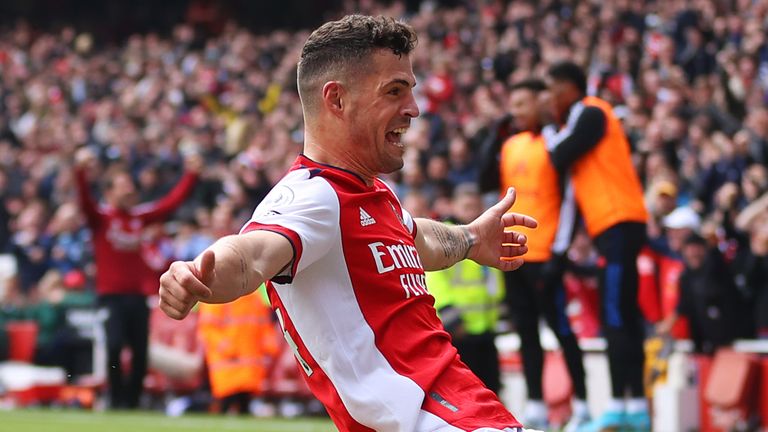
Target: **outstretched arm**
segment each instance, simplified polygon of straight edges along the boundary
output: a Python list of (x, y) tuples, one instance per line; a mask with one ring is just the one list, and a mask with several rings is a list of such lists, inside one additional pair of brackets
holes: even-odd
[(736, 228), (741, 231), (748, 231), (751, 227), (759, 215), (763, 214), (768, 207), (768, 193), (765, 193), (742, 210), (738, 215), (735, 221)]
[(523, 259), (519, 257), (527, 252), (526, 235), (508, 230), (514, 226), (525, 226), (534, 229), (538, 224), (532, 217), (508, 212), (515, 200), (515, 190), (510, 188), (504, 198), (468, 225), (453, 226), (426, 219), (415, 219), (417, 226), (416, 246), (425, 270), (430, 271), (447, 268), (466, 258), (471, 259), (482, 265), (495, 267), (505, 271), (515, 270), (523, 264)]
[(185, 173), (173, 189), (165, 196), (154, 202), (143, 204), (137, 207), (137, 213), (142, 216), (148, 221), (162, 221), (172, 214), (176, 209), (182, 205), (184, 201), (192, 192), (196, 183), (203, 164), (202, 158), (198, 155), (193, 155), (185, 158)]
[(75, 183), (80, 207), (87, 220), (88, 224), (93, 228), (99, 223), (101, 217), (99, 213), (98, 206), (95, 200), (91, 194), (90, 187), (87, 177), (87, 171), (93, 168), (96, 163), (96, 156), (87, 148), (80, 148), (75, 155)]
[(198, 301), (209, 303), (224, 303), (232, 301), (255, 290), (265, 281), (273, 277), (286, 268), (294, 257), (293, 247), (289, 241), (281, 235), (270, 231), (257, 230), (243, 234), (222, 237), (193, 261), (177, 261), (161, 276), (159, 293), (161, 309), (170, 317), (176, 319), (183, 319)]

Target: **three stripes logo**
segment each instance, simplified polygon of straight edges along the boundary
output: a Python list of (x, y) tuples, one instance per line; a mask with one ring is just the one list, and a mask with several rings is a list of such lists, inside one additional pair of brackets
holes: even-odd
[(361, 207), (360, 208), (360, 223), (363, 227), (371, 225), (376, 223), (375, 219), (371, 216)]

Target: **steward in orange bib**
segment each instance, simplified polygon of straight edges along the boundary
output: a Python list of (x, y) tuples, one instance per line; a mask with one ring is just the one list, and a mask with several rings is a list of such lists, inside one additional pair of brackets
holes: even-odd
[(509, 107), (515, 126), (521, 131), (506, 140), (502, 145), (498, 167), (500, 174), (500, 191), (514, 186), (518, 195), (514, 210), (533, 216), (539, 223), (538, 228), (521, 230), (528, 238), (528, 251), (525, 256), (526, 264), (515, 272), (505, 272), (506, 300), (520, 338), (523, 367), (528, 393), (524, 419), (527, 426), (536, 429), (547, 429), (547, 410), (543, 400), (542, 382), (544, 357), (539, 335), (539, 323), (542, 316), (557, 337), (564, 354), (573, 386), (575, 397), (572, 418), (566, 430), (573, 430), (588, 418), (585, 381), (582, 353), (565, 311), (566, 302), (563, 273), (566, 262), (565, 254), (573, 236), (576, 214), (573, 192), (566, 177), (560, 177), (551, 162), (542, 132), (542, 105), (539, 101), (540, 94), (547, 89), (544, 82), (536, 79), (528, 79), (515, 84), (511, 88)]
[(242, 414), (248, 412), (248, 404), (252, 396), (259, 396), (264, 392), (270, 367), (279, 351), (278, 339), (272, 317), (271, 311), (261, 298), (259, 292), (254, 292), (230, 303), (222, 304), (212, 304), (200, 303), (198, 331), (204, 347), (212, 394), (221, 404), (220, 411), (225, 414), (233, 404)]
[(606, 338), (613, 397), (606, 412), (591, 425), (590, 430), (629, 427), (641, 430), (650, 430), (650, 419), (643, 389), (644, 331), (637, 300), (638, 283), (637, 256), (646, 239), (646, 223), (648, 216), (644, 203), (641, 185), (631, 159), (630, 148), (621, 124), (608, 103), (598, 98), (586, 96), (586, 77), (580, 67), (571, 62), (561, 62), (549, 67), (548, 76), (554, 112), (558, 125), (557, 133), (545, 134), (553, 165), (561, 175), (570, 174), (576, 201), (587, 231), (601, 256), (600, 284), (603, 331)]

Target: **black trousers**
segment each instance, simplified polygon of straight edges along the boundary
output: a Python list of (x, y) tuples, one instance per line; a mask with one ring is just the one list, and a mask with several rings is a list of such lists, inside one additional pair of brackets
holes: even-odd
[(560, 284), (545, 284), (543, 272), (544, 264), (536, 262), (526, 262), (519, 270), (505, 273), (506, 301), (520, 338), (524, 373), (529, 399), (543, 400), (542, 384), (544, 355), (540, 342), (539, 327), (540, 316), (544, 318), (546, 322), (556, 335), (563, 352), (576, 397), (586, 399), (585, 375), (582, 358), (582, 352), (565, 311), (566, 302), (565, 289), (560, 276)]
[[(107, 369), (111, 402), (111, 408), (125, 408), (130, 409), (137, 408), (139, 404), (139, 399), (143, 389), (143, 382), (147, 369), (149, 320), (149, 310), (145, 296), (137, 294), (112, 294), (99, 296), (99, 307), (108, 310), (108, 317), (105, 324), (105, 329), (107, 341)], [(123, 366), (121, 362), (121, 352), (124, 346), (129, 346), (131, 353), (131, 359), (130, 372), (127, 377), (123, 372)]]
[(640, 250), (646, 241), (646, 226), (642, 223), (627, 223), (618, 224), (608, 229), (594, 238), (594, 244), (606, 264), (600, 267), (599, 280), (601, 303), (602, 329), (607, 341), (607, 348), (613, 398), (623, 398), (629, 392), (630, 397), (644, 397), (643, 382), (644, 351), (643, 346), (645, 334), (642, 316), (638, 304), (638, 282), (637, 259)]

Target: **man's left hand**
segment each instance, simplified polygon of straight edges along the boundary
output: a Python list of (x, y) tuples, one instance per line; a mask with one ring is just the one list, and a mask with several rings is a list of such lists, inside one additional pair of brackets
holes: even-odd
[(534, 229), (538, 224), (536, 220), (529, 216), (516, 213), (508, 212), (514, 203), (516, 198), (515, 188), (509, 188), (504, 198), (489, 209), (466, 227), (474, 238), (474, 244), (470, 249), (467, 258), (471, 259), (480, 264), (495, 267), (503, 271), (510, 271), (518, 269), (525, 261), (520, 256), (527, 252), (527, 237), (523, 234), (509, 229), (515, 226), (523, 226)]

